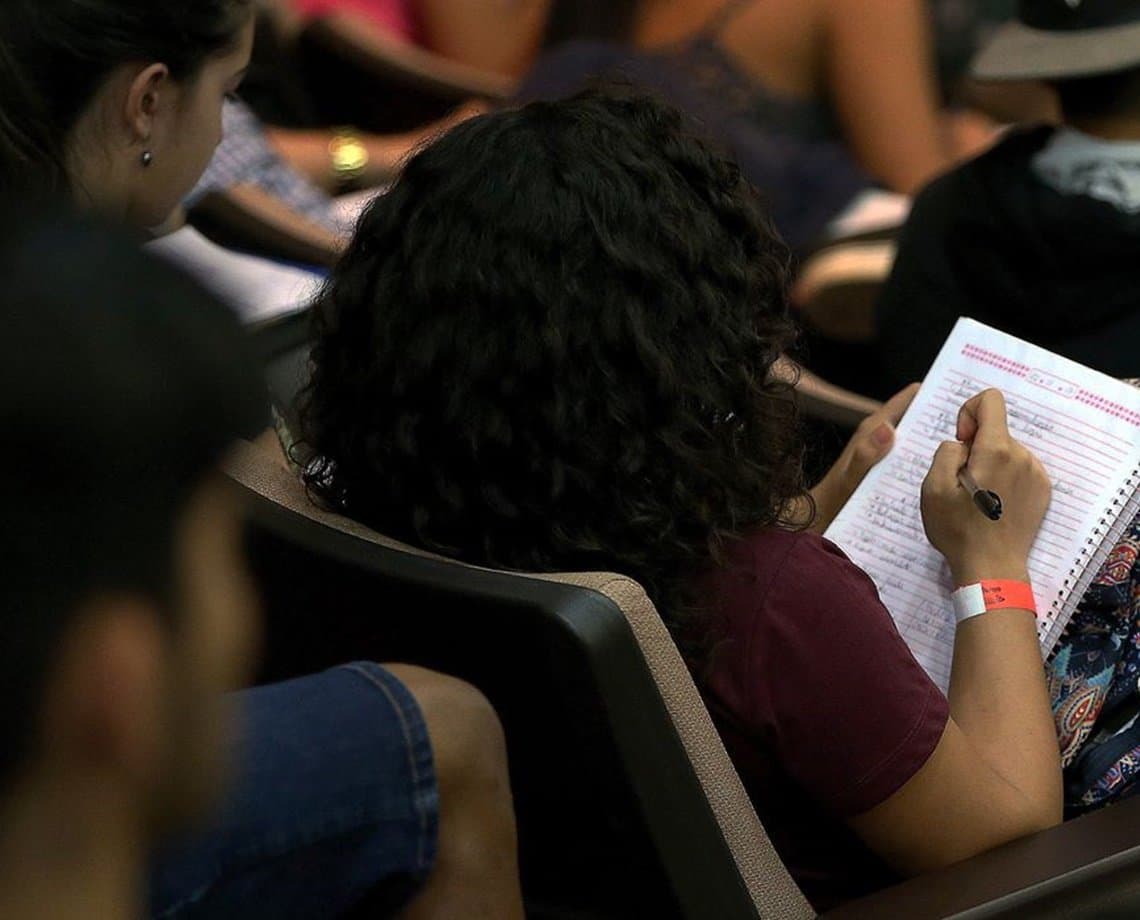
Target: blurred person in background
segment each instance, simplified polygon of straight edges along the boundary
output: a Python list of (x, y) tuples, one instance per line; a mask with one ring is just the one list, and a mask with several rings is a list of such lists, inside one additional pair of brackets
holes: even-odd
[[(458, 106), (446, 116), (400, 133), (376, 133), (345, 125), (325, 126), (304, 78), (305, 64), (297, 55), (296, 26), (285, 2), (256, 0), (257, 27), (250, 68), (239, 96), (227, 99), (223, 112), (223, 137), (208, 168), (183, 203), (194, 223), (230, 245), (313, 266), (328, 266), (339, 257), (362, 207), (394, 177), (407, 156), (447, 128), (485, 109), (486, 105), (474, 101)], [(398, 86), (356, 86), (357, 93), (399, 94)]]
[(905, 217), (909, 195), (959, 159), (991, 143), (995, 127), (981, 115), (946, 111), (938, 78), (930, 10), (924, 0), (630, 0), (618, 1), (604, 45), (582, 44), (553, 50), (543, 57), (522, 88), (523, 100), (559, 98), (586, 87), (595, 77), (617, 77), (660, 95), (701, 123), (702, 130), (739, 161), (747, 176), (769, 197), (778, 228), (800, 255), (836, 231), (835, 222), (857, 213), (894, 226)]
[(884, 390), (896, 382), (923, 377), (959, 316), (968, 315), (1118, 377), (1140, 377), (1140, 297), (1137, 293), (1134, 253), (1140, 242), (1140, 4), (1134, 0), (1089, 0), (1081, 5), (1058, 0), (1022, 0), (1017, 18), (999, 31), (973, 64), (975, 78), (1000, 84), (1033, 79), (1053, 93), (1063, 114), (1063, 124), (1016, 131), (992, 150), (937, 181), (920, 195), (901, 237), (895, 268), (880, 299), (876, 319), (879, 357), (885, 374)]
[(678, 65), (687, 67), (693, 79), (705, 82), (711, 92), (734, 94), (739, 106), (768, 129), (809, 140), (842, 139), (862, 167), (888, 189), (909, 195), (950, 166), (963, 151), (942, 115), (934, 61), (934, 43), (924, 0), (643, 0), (635, 32), (636, 44), (649, 49), (673, 48)]
[(513, 83), (527, 72), (543, 43), (554, 0), (276, 0), (289, 3), (303, 21), (335, 18), (369, 30), (396, 61), (413, 70), (421, 68), (481, 87), (497, 95), (509, 93)]
[(346, 131), (336, 135), (320, 131), (276, 129), (264, 124), (244, 100), (227, 98), (223, 111), (223, 137), (201, 179), (181, 203), (194, 219), (203, 219), (235, 246), (254, 249), (270, 256), (316, 266), (331, 266), (342, 254), (362, 209), (397, 173), (403, 160), (438, 134), (480, 110), (475, 107), (463, 108), (454, 117), (401, 136), (370, 136)]

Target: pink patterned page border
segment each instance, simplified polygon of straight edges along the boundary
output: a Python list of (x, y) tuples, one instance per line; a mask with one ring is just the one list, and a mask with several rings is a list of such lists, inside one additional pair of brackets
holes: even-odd
[(963, 355), (990, 365), (1018, 377), (1024, 377), (1028, 375), (1031, 369), (1026, 365), (979, 346), (968, 344), (963, 347)]
[[(984, 363), (1017, 377), (1023, 378), (1028, 376), (1032, 370), (1029, 366), (979, 346), (967, 343), (961, 351), (964, 356)], [(1078, 402), (1096, 408), (1117, 419), (1129, 422), (1140, 429), (1140, 412), (1128, 408), (1115, 401), (1083, 389), (1077, 391), (1075, 398)]]
[(1077, 401), (1101, 410), (1115, 418), (1129, 422), (1135, 426), (1140, 428), (1140, 413), (1126, 407), (1114, 401), (1082, 389), (1076, 395)]

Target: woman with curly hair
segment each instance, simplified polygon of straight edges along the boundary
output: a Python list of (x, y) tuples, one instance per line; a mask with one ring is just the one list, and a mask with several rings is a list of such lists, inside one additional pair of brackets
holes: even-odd
[[(892, 428), (914, 391), (905, 392), (860, 431), (838, 465), (814, 491), (805, 490), (794, 405), (772, 367), (795, 337), (784, 300), (788, 254), (738, 169), (689, 136), (676, 112), (652, 101), (588, 94), (474, 119), (413, 159), (392, 193), (372, 206), (317, 308), (313, 379), (306, 399), (306, 442), (316, 452), (305, 478), (320, 498), (387, 534), (471, 562), (528, 571), (615, 569), (642, 582), (677, 638), (777, 849), (817, 907), (834, 904), (908, 874), (943, 866), (1061, 819), (1060, 770), (1032, 612), (1014, 609), (975, 617), (960, 626), (949, 700), (932, 684), (901, 639), (868, 577), (818, 534), (873, 462), (890, 448)], [(1001, 394), (988, 391), (963, 406), (957, 441), (939, 451), (923, 493), (926, 527), (962, 586), (993, 578), (1027, 580), (1026, 558), (1049, 500), (1049, 484), (1036, 460), (1009, 436)], [(979, 514), (956, 481), (965, 462), (1018, 512), (995, 524)]]

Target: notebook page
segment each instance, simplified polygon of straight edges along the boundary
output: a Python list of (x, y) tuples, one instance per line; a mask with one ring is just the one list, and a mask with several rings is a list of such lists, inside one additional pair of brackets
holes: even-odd
[(870, 474), (825, 534), (874, 579), (884, 603), (919, 662), (942, 689), (948, 688), (955, 630), (950, 596), (953, 586), (943, 557), (929, 545), (921, 522), (920, 488), (940, 442), (955, 439), (957, 414), (962, 404), (987, 388), (998, 388), (1006, 396), (1011, 434), (1037, 454), (1054, 485), (1052, 502), (1028, 564), (1040, 613), (1039, 633), (1046, 655), (1065, 624), (1057, 622), (1070, 586), (1083, 570), (1093, 548), (1123, 506), (1120, 494), (1140, 468), (1140, 391), (967, 318), (959, 321), (900, 426), (892, 453)]
[(321, 274), (263, 258), (229, 250), (215, 244), (190, 226), (146, 244), (146, 250), (189, 273), (237, 312), (245, 324), (251, 325), (299, 312), (309, 307), (319, 292), (324, 280)]

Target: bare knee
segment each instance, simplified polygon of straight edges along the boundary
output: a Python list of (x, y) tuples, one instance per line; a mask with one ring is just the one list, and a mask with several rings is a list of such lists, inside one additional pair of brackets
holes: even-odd
[(431, 742), (440, 797), (439, 847), (431, 878), (405, 916), (414, 919), (465, 916), (522, 920), (524, 915), (517, 859), (517, 837), (503, 730), (494, 709), (481, 692), (467, 682), (415, 667), (386, 666), (407, 688), (420, 706)]
[(506, 746), (502, 726), (493, 706), (478, 689), (462, 680), (414, 666), (402, 665), (384, 665), (388, 670), (402, 682), (416, 700), (424, 717), (432, 747), (437, 777), (444, 799), (467, 791), (487, 793), (490, 787), (505, 793), (508, 787)]

